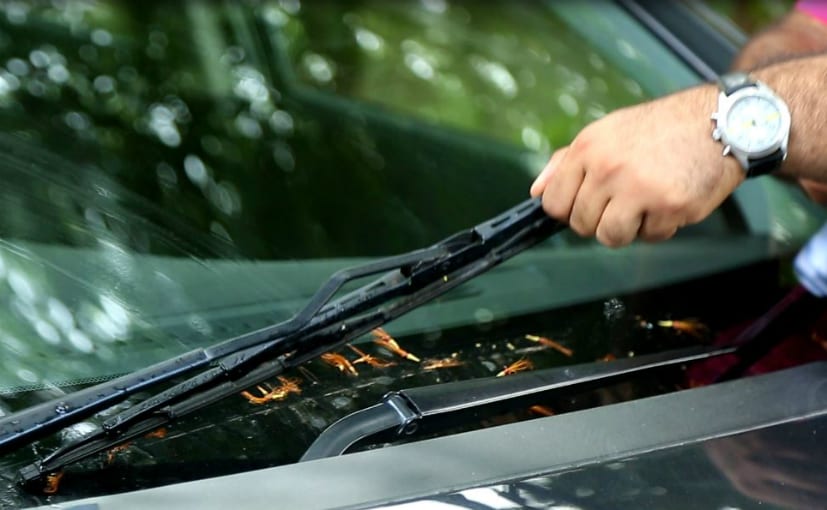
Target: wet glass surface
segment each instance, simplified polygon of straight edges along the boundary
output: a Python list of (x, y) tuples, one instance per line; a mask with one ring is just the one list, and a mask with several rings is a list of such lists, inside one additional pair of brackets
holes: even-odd
[[(545, 7), (491, 8), (472, 3), (355, 3), (346, 7), (332, 2), (302, 10), (299, 2), (269, 2), (244, 9), (191, 1), (185, 8), (157, 2), (142, 6), (69, 2), (50, 7), (8, 3), (0, 42), (2, 129), (66, 159), (49, 170), (72, 181), (79, 178), (67, 163), (86, 166), (84, 179), (111, 196), (129, 193), (162, 209), (161, 228), (176, 217), (202, 235), (224, 241), (242, 256), (271, 259), (386, 254), (413, 248), (488, 217), (523, 198), (530, 177), (523, 152), (543, 154), (567, 141), (579, 127), (607, 111), (668, 90), (669, 82), (644, 94), (642, 86), (594, 51), (571, 59), (570, 48), (588, 45)], [(84, 246), (96, 237), (63, 222), (48, 222), (6, 218), (4, 230), (14, 236)], [(119, 241), (142, 252), (181, 254), (178, 248), (142, 240), (134, 225), (124, 225)], [(494, 161), (491, 154), (474, 154), (486, 138), (457, 138), (461, 133), (489, 135), (508, 143)], [(445, 58), (429, 82), (411, 70), (438, 53)], [(17, 200), (4, 202), (10, 210), (35, 211), (36, 197), (17, 193)], [(389, 104), (400, 115), (372, 115), (371, 109), (352, 98)], [(379, 57), (364, 40), (367, 29), (387, 40)], [(47, 191), (53, 202), (70, 205), (59, 180)], [(616, 41), (630, 61), (646, 58), (630, 42)], [(299, 83), (330, 92), (313, 98), (303, 95)], [(265, 36), (281, 35), (268, 42), (256, 42), (256, 17)], [(95, 226), (95, 211), (86, 210), (81, 224)], [(516, 24), (522, 31), (503, 41), (504, 33)], [(480, 168), (483, 161), (507, 166), (497, 169)], [(410, 126), (410, 116), (431, 122)], [(407, 138), (415, 147), (401, 147), (396, 142)], [(261, 44), (287, 44), (288, 48), (264, 48)], [(467, 181), (472, 168), (480, 185)], [(530, 29), (524, 22), (542, 15)], [(459, 128), (460, 132), (435, 128), (444, 125)], [(19, 149), (30, 158), (30, 148)]]
[[(478, 2), (448, 2), (440, 0), (423, 2), (414, 9), (410, 3), (372, 1), (350, 4), (328, 1), (300, 12), (284, 21), (286, 32), (296, 35), (288, 43), (291, 61), (301, 82), (339, 95), (379, 104), (389, 109), (521, 145), (530, 150), (545, 153), (568, 142), (583, 125), (620, 106), (635, 103), (647, 96), (640, 82), (601, 55), (556, 13), (553, 7), (516, 3), (505, 4), (494, 9)], [(628, 60), (645, 58), (627, 40), (616, 41)], [(568, 53), (578, 48), (577, 59)]]
[[(595, 50), (571, 59), (570, 49), (590, 44), (547, 6), (489, 8), (473, 2), (323, 3), (304, 10), (299, 2), (145, 4), (70, 2), (31, 4), (12, 2), (0, 5), (0, 176), (5, 184), (0, 192), (0, 271), (3, 327), (0, 387), (5, 391), (97, 381), (290, 316), (332, 271), (377, 256), (418, 248), (488, 218), (523, 199), (535, 165), (525, 155), (541, 156), (591, 118), (650, 93), (621, 70), (620, 64), (652, 58), (623, 38), (616, 63)], [(431, 79), (422, 79), (422, 65), (439, 54)], [(389, 111), (371, 111), (370, 100), (388, 106)], [(323, 65), (338, 69), (326, 81)], [(484, 309), (471, 321), (486, 321)], [(491, 122), (498, 110), (505, 122)], [(0, 403), (6, 412), (18, 406)]]
[(747, 34), (756, 34), (787, 14), (794, 8), (796, 2), (792, 0), (761, 0), (755, 1), (707, 0), (704, 3), (720, 14), (728, 18)]

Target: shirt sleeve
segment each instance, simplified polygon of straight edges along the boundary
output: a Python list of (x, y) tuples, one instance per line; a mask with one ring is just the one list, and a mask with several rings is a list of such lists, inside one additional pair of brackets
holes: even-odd
[(794, 264), (794, 268), (800, 283), (812, 294), (819, 297), (823, 297), (827, 296), (827, 224), (821, 230), (812, 237), (801, 251), (797, 254)]
[(807, 14), (813, 18), (827, 24), (827, 1), (823, 0), (798, 0), (795, 8), (800, 12)]

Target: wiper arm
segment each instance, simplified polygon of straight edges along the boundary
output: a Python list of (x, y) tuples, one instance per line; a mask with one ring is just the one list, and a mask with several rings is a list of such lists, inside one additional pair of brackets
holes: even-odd
[[(551, 220), (543, 211), (538, 199), (530, 199), (482, 224), (454, 235), (431, 247), (338, 272), (316, 293), (302, 311), (286, 322), (243, 335), (204, 349), (198, 349), (134, 373), (0, 419), (0, 454), (6, 453), (63, 428), (78, 422), (135, 394), (200, 370), (197, 374), (129, 408), (104, 422), (99, 431), (58, 451), (22, 473), (24, 481), (33, 481), (70, 463), (113, 446), (278, 374), (288, 368), (297, 366), (366, 333), (463, 283), (564, 228), (563, 224)], [(374, 281), (333, 301), (332, 297), (346, 282), (385, 272)]]
[(485, 417), (529, 406), (542, 399), (604, 386), (620, 379), (667, 367), (733, 354), (735, 360), (715, 378), (714, 382), (725, 381), (742, 375), (753, 364), (769, 353), (772, 348), (787, 337), (786, 332), (798, 325), (811, 323), (824, 311), (824, 299), (814, 296), (798, 285), (742, 331), (726, 346), (699, 346), (628, 358), (605, 363), (592, 363), (517, 374), (504, 378), (484, 378), (401, 390), (387, 394), (379, 404), (357, 411), (337, 421), (324, 430), (304, 454), (300, 461), (312, 460), (343, 454), (354, 447), (384, 441), (391, 441), (441, 430)]
[(710, 347), (700, 346), (645, 355), (613, 361), (558, 367), (518, 374), (503, 378), (489, 377), (400, 390), (385, 395), (380, 403), (351, 414), (335, 422), (322, 432), (302, 457), (301, 462), (344, 454), (354, 446), (372, 444), (436, 432), (498, 414), (530, 406), (550, 397), (603, 387), (620, 379), (635, 376), (655, 370), (734, 353), (737, 347)]

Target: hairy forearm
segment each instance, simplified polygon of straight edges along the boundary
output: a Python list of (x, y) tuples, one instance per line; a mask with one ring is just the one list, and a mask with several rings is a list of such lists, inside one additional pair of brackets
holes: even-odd
[[(549, 215), (567, 223), (572, 230), (583, 236), (594, 236), (606, 246), (623, 246), (638, 238), (653, 241), (668, 239), (681, 227), (703, 221), (745, 180), (745, 173), (734, 156), (722, 156), (722, 145), (713, 139), (711, 115), (716, 109), (719, 92), (715, 84), (703, 84), (640, 105), (619, 109), (586, 126), (569, 145), (556, 151), (531, 187), (532, 196), (541, 196), (544, 209)], [(774, 90), (790, 106), (791, 122), (788, 156), (780, 172), (801, 181), (810, 178), (827, 184), (827, 144), (822, 139), (827, 123), (827, 53), (784, 61), (751, 70), (751, 74)]]
[(748, 71), (801, 56), (816, 54), (827, 51), (827, 25), (803, 13), (794, 11), (789, 14), (772, 26), (752, 38), (742, 49), (732, 64), (732, 68), (736, 70)]
[(781, 97), (787, 102), (791, 114), (792, 122), (787, 160), (783, 164), (781, 173), (789, 176), (816, 180), (822, 182), (827, 182), (827, 144), (824, 139), (827, 128), (827, 96), (824, 92), (827, 85), (827, 53), (822, 55), (803, 57), (768, 66), (753, 72), (753, 76), (769, 85)]
[[(809, 15), (801, 12), (793, 11), (766, 30), (755, 36), (743, 47), (731, 66), (733, 70), (750, 71), (763, 67), (801, 57), (827, 52), (827, 24), (813, 18)], [(808, 195), (818, 203), (827, 204), (827, 182), (799, 177), (797, 180)], [(795, 171), (795, 157), (792, 162), (786, 165), (785, 172)]]

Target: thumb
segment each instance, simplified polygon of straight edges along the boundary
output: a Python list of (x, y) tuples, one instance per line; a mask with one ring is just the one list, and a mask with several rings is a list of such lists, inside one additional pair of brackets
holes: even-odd
[(555, 170), (563, 159), (568, 150), (568, 145), (555, 151), (539, 175), (537, 176), (530, 189), (530, 195), (533, 197), (541, 196), (546, 187)]

